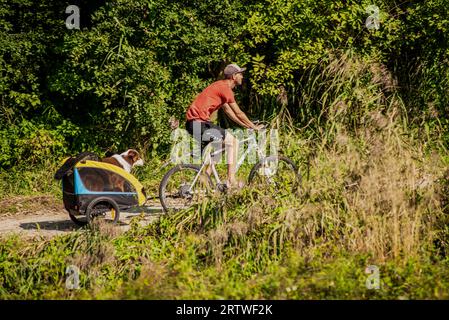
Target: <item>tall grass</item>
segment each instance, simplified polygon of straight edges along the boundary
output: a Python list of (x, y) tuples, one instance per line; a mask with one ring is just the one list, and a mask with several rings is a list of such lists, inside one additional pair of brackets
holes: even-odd
[(60, 186), (54, 181), (54, 174), (62, 163), (55, 161), (52, 159), (48, 159), (39, 164), (30, 166), (22, 165), (6, 170), (0, 170), (0, 199), (5, 199), (14, 196), (33, 196), (45, 194), (51, 194), (60, 197), (61, 193)]
[[(284, 151), (297, 159), (309, 158), (309, 177), (303, 181), (301, 196), (278, 197), (261, 189), (244, 188), (241, 192), (210, 199), (188, 210), (164, 217), (144, 229), (136, 223), (129, 232), (122, 234), (108, 228), (82, 230), (67, 236), (28, 243), (16, 238), (1, 241), (1, 268), (2, 298), (254, 298), (447, 298), (449, 279), (447, 275), (448, 223), (445, 213), (447, 200), (445, 188), (448, 182), (440, 155), (422, 153), (423, 143), (404, 134), (402, 125), (389, 114), (381, 121), (372, 113), (363, 121), (373, 121), (369, 129), (360, 132), (357, 136), (349, 135), (343, 126), (335, 126), (335, 133), (319, 142), (303, 139), (302, 146), (290, 141), (284, 145)], [(74, 264), (81, 269), (81, 289), (76, 292), (65, 289), (65, 267)], [(381, 290), (368, 290), (365, 285), (367, 266), (373, 264), (380, 268)], [(381, 131), (373, 123), (384, 124)]]

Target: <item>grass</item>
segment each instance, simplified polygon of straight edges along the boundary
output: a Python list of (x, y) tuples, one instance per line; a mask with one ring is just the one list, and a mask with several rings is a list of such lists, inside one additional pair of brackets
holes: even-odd
[(54, 180), (53, 176), (57, 169), (62, 164), (54, 161), (47, 161), (31, 168), (24, 164), (13, 167), (12, 169), (0, 171), (0, 199), (1, 199), (13, 196), (40, 196), (44, 194), (52, 194), (59, 198), (62, 194), (59, 185)]
[[(402, 134), (402, 127), (391, 123), (387, 130), (368, 132), (355, 138), (337, 129), (334, 141), (298, 144), (292, 143), (284, 145), (284, 151), (298, 161), (307, 157), (313, 147), (322, 147), (309, 161), (309, 177), (304, 180), (301, 195), (282, 198), (266, 191), (247, 188), (223, 198), (213, 198), (188, 210), (162, 218), (150, 226), (142, 227), (135, 223), (130, 231), (122, 234), (107, 226), (77, 231), (69, 235), (29, 242), (17, 237), (4, 238), (0, 244), (0, 297), (10, 299), (20, 298), (31, 299), (53, 298), (122, 299), (144, 298), (191, 299), (397, 299), (448, 299), (449, 285), (447, 250), (448, 231), (445, 210), (446, 198), (444, 188), (447, 182), (441, 157), (436, 154), (424, 155), (421, 144)], [(65, 271), (68, 265), (77, 265), (81, 270), (79, 291), (65, 289)], [(365, 270), (370, 265), (379, 266), (380, 290), (367, 289), (366, 282), (370, 275)], [(301, 162), (303, 171), (306, 164)]]

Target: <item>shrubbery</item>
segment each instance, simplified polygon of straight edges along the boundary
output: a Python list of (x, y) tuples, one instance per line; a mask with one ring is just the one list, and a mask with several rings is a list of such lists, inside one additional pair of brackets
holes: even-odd
[[(395, 90), (406, 103), (408, 115), (420, 121), (433, 121), (429, 115), (438, 115), (441, 124), (447, 125), (445, 110), (448, 100), (449, 63), (447, 59), (448, 47), (449, 10), (443, 0), (404, 2), (378, 1), (380, 30), (366, 28), (368, 1), (343, 1), (241, 0), (196, 2), (192, 1), (115, 0), (106, 2), (75, 1), (81, 11), (81, 30), (65, 28), (65, 3), (57, 4), (47, 0), (38, 4), (27, 0), (9, 0), (2, 2), (0, 24), (0, 67), (2, 71), (0, 86), (0, 145), (5, 154), (0, 159), (0, 167), (10, 166), (17, 161), (38, 158), (49, 152), (58, 155), (88, 150), (114, 151), (133, 146), (145, 152), (167, 150), (170, 135), (168, 121), (171, 115), (183, 120), (185, 110), (196, 94), (220, 76), (220, 71), (229, 61), (248, 66), (246, 85), (239, 92), (239, 101), (251, 115), (258, 118), (274, 115), (285, 105), (296, 123), (307, 123), (325, 108), (327, 102), (315, 94), (316, 99), (309, 99), (304, 89), (317, 85), (311, 75), (327, 71), (348, 49), (366, 68), (377, 69), (380, 76), (387, 75), (396, 81)], [(28, 140), (30, 149), (40, 147), (41, 151), (31, 152), (22, 150), (21, 143)], [(345, 101), (344, 88), (336, 88), (336, 97)], [(23, 129), (24, 123), (37, 133), (30, 135)]]

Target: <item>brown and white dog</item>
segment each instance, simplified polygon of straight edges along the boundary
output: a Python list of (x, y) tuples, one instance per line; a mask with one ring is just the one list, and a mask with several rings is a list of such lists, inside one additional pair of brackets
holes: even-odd
[(125, 152), (119, 155), (117, 154), (112, 155), (114, 156), (103, 158), (102, 157), (101, 162), (104, 162), (112, 164), (122, 168), (123, 169), (129, 173), (130, 173), (132, 168), (136, 166), (141, 166), (144, 164), (143, 160), (140, 155), (137, 151), (133, 149), (130, 149)]
[[(83, 181), (87, 189), (93, 191), (113, 191), (124, 192), (128, 189), (126, 186), (126, 180), (120, 176), (112, 173), (106, 176), (99, 176), (98, 172), (92, 172), (84, 175), (83, 177)], [(144, 164), (143, 160), (140, 155), (135, 149), (130, 149), (120, 155), (116, 154), (110, 157), (103, 158), (99, 161), (114, 165), (119, 167), (130, 173), (132, 168), (136, 166), (140, 166)]]

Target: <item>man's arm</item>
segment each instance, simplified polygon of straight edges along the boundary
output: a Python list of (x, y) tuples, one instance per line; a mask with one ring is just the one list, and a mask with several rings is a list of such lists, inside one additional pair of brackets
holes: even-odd
[(241, 110), (237, 104), (238, 103), (232, 103), (228, 104), (226, 102), (223, 106), (224, 111), (233, 121), (242, 126), (251, 129), (259, 129), (259, 127), (255, 125), (247, 118), (246, 114), (242, 111)]
[(226, 114), (231, 120), (240, 125), (243, 127), (248, 128), (248, 126), (237, 117), (233, 110), (229, 105), (230, 104), (224, 104), (222, 108)]

